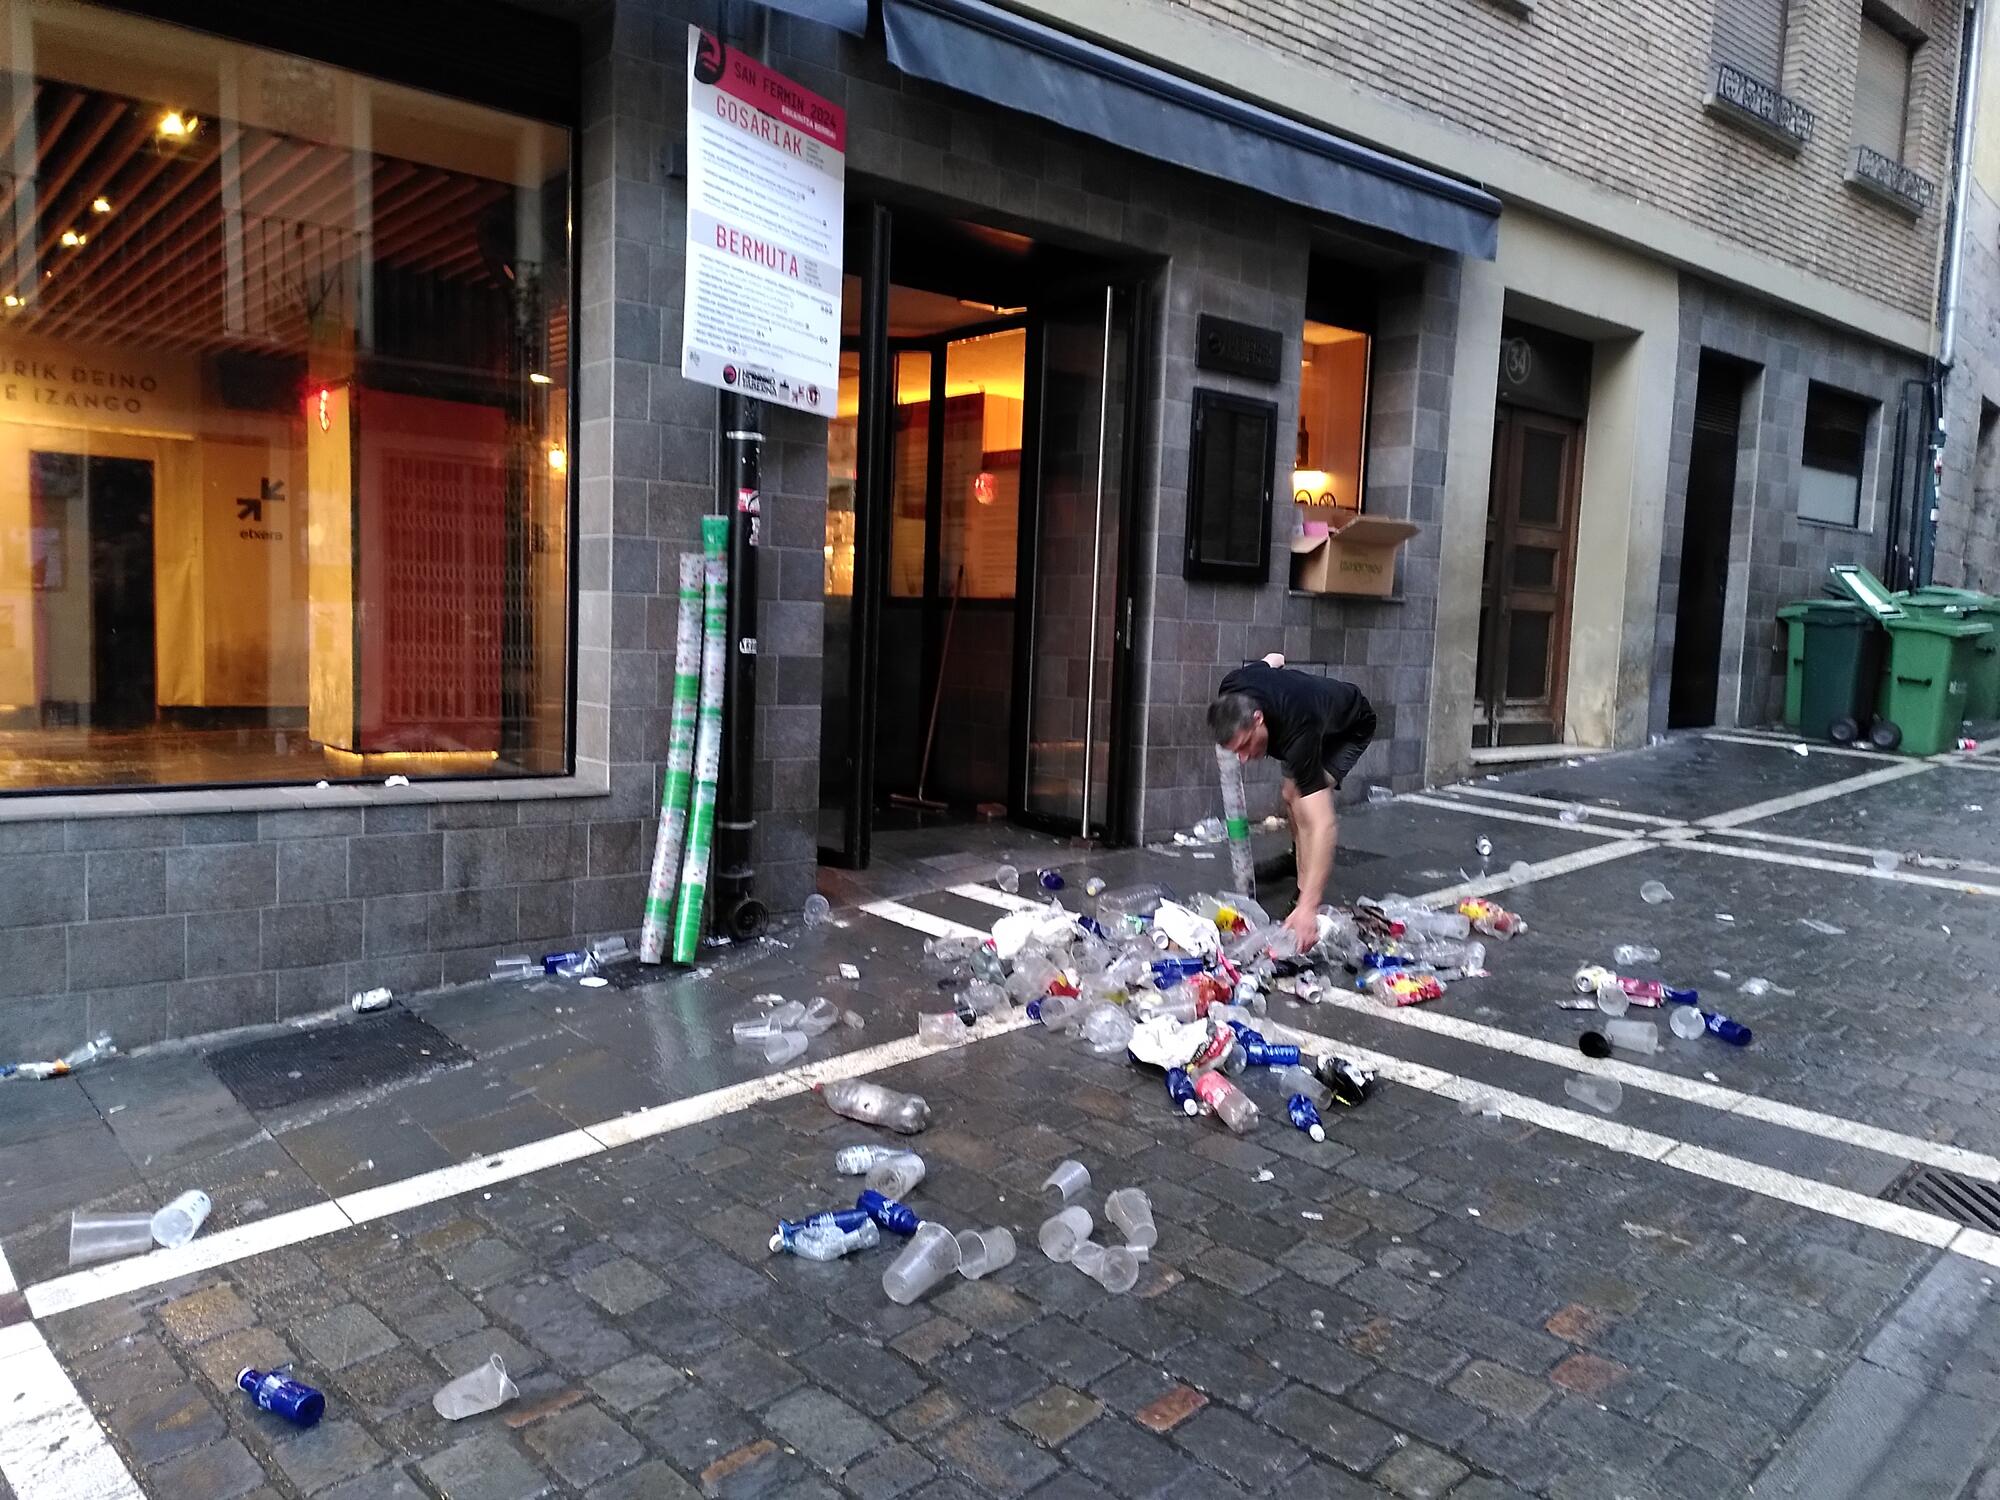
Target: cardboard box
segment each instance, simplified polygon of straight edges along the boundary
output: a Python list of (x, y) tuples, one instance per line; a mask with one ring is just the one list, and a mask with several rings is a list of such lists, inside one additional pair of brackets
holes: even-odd
[(1417, 524), (1399, 519), (1330, 511), (1325, 535), (1294, 536), (1291, 544), (1293, 588), (1308, 592), (1388, 598), (1394, 591), (1397, 550), (1421, 529)]

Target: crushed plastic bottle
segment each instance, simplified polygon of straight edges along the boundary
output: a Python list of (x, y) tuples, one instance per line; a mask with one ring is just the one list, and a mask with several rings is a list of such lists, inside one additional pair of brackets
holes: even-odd
[(915, 1211), (899, 1201), (895, 1201), (872, 1189), (866, 1189), (857, 1197), (856, 1208), (864, 1213), (886, 1232), (906, 1236), (915, 1233), (922, 1221)]
[(1102, 878), (1093, 876), (1087, 879), (1084, 886), (1085, 894), (1093, 899), (1102, 895), (1106, 887), (1106, 883)]
[(919, 1015), (916, 1035), (918, 1040), (925, 1045), (950, 1045), (964, 1039), (966, 1032), (965, 1025), (954, 1011), (941, 1013), (923, 1013)]
[(1037, 871), (1037, 882), (1042, 889), (1049, 892), (1056, 892), (1065, 889), (1065, 879), (1057, 869), (1045, 868)]
[(1459, 913), (1469, 921), (1473, 929), (1489, 937), (1508, 939), (1527, 930), (1527, 923), (1518, 915), (1484, 898), (1472, 897), (1459, 902)]
[(1673, 894), (1665, 884), (1657, 880), (1648, 880), (1640, 887), (1640, 897), (1646, 904), (1655, 905), (1673, 901)]
[(238, 1372), (237, 1386), (250, 1395), (257, 1406), (273, 1413), (301, 1428), (311, 1428), (323, 1417), (326, 1403), (324, 1395), (313, 1388), (277, 1372), (263, 1372), (247, 1366)]
[(1208, 1071), (1193, 1080), (1199, 1100), (1235, 1134), (1244, 1135), (1254, 1128), (1259, 1112), (1255, 1103), (1220, 1072)]
[(1094, 1008), (1084, 1017), (1080, 1030), (1082, 1038), (1095, 1051), (1101, 1054), (1123, 1051), (1129, 1042), (1135, 1027), (1134, 1018), (1121, 1007), (1104, 1003)]
[(818, 1225), (806, 1229), (789, 1238), (783, 1247), (786, 1252), (803, 1259), (824, 1262), (835, 1260), (859, 1250), (874, 1248), (881, 1243), (881, 1230), (877, 1223), (863, 1215), (861, 1224), (851, 1229), (845, 1229), (832, 1225)]
[(349, 1002), (350, 1008), (357, 1013), (365, 1013), (377, 1011), (387, 1008), (392, 1002), (393, 996), (391, 990), (384, 986), (354, 993)]
[(1384, 1003), (1400, 1007), (1438, 999), (1445, 994), (1444, 985), (1433, 975), (1405, 969), (1368, 970), (1358, 980), (1358, 988)]
[(1222, 843), (1227, 837), (1226, 826), (1221, 818), (1210, 816), (1202, 819), (1192, 828), (1192, 836), (1196, 842), (1207, 844)]
[(1627, 943), (1618, 945), (1613, 952), (1614, 963), (1620, 968), (1636, 964), (1656, 963), (1660, 958), (1660, 950), (1649, 946)]
[(1323, 1142), (1326, 1137), (1325, 1129), (1318, 1111), (1311, 1099), (1302, 1094), (1292, 1094), (1287, 1103), (1287, 1116), (1291, 1124), (1315, 1142)]
[(864, 1175), (886, 1162), (913, 1153), (904, 1148), (870, 1144), (862, 1144), (838, 1148), (835, 1154), (835, 1171), (841, 1175), (855, 1176)]
[(1395, 802), (1395, 793), (1388, 787), (1378, 783), (1369, 785), (1367, 796), (1371, 805), (1385, 805)]
[(825, 1102), (836, 1114), (868, 1124), (881, 1126), (903, 1134), (916, 1134), (926, 1128), (930, 1119), (930, 1108), (922, 1096), (898, 1092), (863, 1079), (845, 1079), (815, 1087)]
[(1165, 1074), (1166, 1087), (1170, 1098), (1184, 1114), (1190, 1117), (1197, 1117), (1204, 1111), (1194, 1084), (1185, 1070), (1180, 1068), (1169, 1068)]

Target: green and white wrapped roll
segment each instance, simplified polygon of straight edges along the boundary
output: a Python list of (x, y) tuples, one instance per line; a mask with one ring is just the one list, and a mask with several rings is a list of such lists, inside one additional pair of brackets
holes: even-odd
[(698, 553), (681, 554), (674, 685), (670, 717), (669, 738), (655, 853), (649, 877), (640, 941), (641, 963), (659, 964), (665, 956), (675, 917), (675, 906), (692, 783), (703, 638), (703, 556)]
[(1255, 897), (1255, 870), (1247, 818), (1247, 803), (1240, 763), (1234, 753), (1222, 746), (1216, 746), (1216, 754), (1234, 891), (1247, 896)]
[(682, 871), (674, 931), (673, 958), (676, 963), (692, 963), (701, 933), (721, 756), (721, 730), (727, 648), (726, 631), (728, 516), (704, 518), (702, 522), (705, 592), (702, 664), (694, 758), (694, 780), (686, 851)]

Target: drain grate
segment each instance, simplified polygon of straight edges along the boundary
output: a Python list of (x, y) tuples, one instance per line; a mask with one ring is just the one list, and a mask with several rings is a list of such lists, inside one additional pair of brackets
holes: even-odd
[(286, 1109), (343, 1093), (408, 1080), (470, 1062), (472, 1056), (443, 1033), (409, 1012), (396, 1010), (295, 1034), (239, 1044), (208, 1055), (210, 1068), (247, 1109), (259, 1111)]
[(1884, 1200), (1943, 1216), (1963, 1225), (1991, 1232), (2000, 1232), (2000, 1185), (1919, 1164), (1909, 1168), (1881, 1196)]

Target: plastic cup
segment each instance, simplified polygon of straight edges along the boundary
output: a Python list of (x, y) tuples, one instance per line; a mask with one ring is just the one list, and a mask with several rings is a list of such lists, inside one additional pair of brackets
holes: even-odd
[(1080, 1245), (1088, 1241), (1093, 1228), (1092, 1216), (1082, 1207), (1071, 1206), (1063, 1209), (1043, 1223), (1038, 1234), (1038, 1241), (1045, 1256), (1052, 1262), (1063, 1263), (1071, 1259)]
[(816, 928), (829, 920), (831, 913), (830, 902), (822, 895), (815, 893), (805, 902), (802, 914), (804, 925), (808, 928)]
[(978, 1279), (1011, 1263), (1015, 1259), (1016, 1247), (1013, 1232), (1003, 1227), (995, 1227), (980, 1231), (965, 1231), (958, 1234), (960, 1275), (968, 1279)]
[(1065, 1205), (1071, 1203), (1090, 1187), (1090, 1173), (1080, 1162), (1070, 1159), (1059, 1163), (1042, 1185), (1045, 1190), (1054, 1190)]
[(965, 1025), (954, 1012), (939, 1013), (924, 1013), (919, 1016), (917, 1032), (918, 1040), (927, 1045), (946, 1045), (965, 1038)]
[(899, 1305), (909, 1305), (960, 1266), (960, 1250), (957, 1238), (941, 1225), (928, 1221), (921, 1224), (903, 1251), (884, 1273), (882, 1283), (885, 1294)]
[(1132, 1250), (1125, 1247), (1112, 1246), (1105, 1248), (1096, 1270), (1090, 1273), (1108, 1293), (1121, 1294), (1130, 1291), (1138, 1279), (1138, 1257)]
[(902, 1153), (876, 1165), (866, 1175), (865, 1186), (892, 1200), (901, 1201), (925, 1179), (926, 1165), (920, 1156), (914, 1153)]
[(1095, 1279), (1100, 1274), (1105, 1254), (1105, 1248), (1094, 1241), (1087, 1241), (1077, 1245), (1071, 1257), (1070, 1262), (1074, 1268)]
[(73, 1213), (70, 1233), (69, 1264), (73, 1267), (146, 1252), (154, 1246), (153, 1216), (146, 1214), (95, 1214)]
[(795, 1059), (805, 1052), (809, 1040), (804, 1033), (796, 1031), (774, 1031), (763, 1041), (763, 1055), (767, 1064), (781, 1066)]
[(732, 1027), (732, 1037), (736, 1044), (762, 1047), (764, 1043), (777, 1029), (772, 1026), (768, 1015), (735, 1022)]
[(447, 1420), (456, 1421), (490, 1411), (519, 1395), (518, 1389), (508, 1376), (501, 1356), (494, 1354), (486, 1362), (449, 1382), (438, 1390), (433, 1399), (434, 1409)]
[(797, 1023), (797, 1028), (809, 1036), (817, 1036), (832, 1028), (841, 1019), (841, 1011), (825, 996), (815, 996), (806, 1006), (803, 1014)]
[(1615, 1020), (1605, 1023), (1604, 1030), (1607, 1039), (1613, 1047), (1650, 1055), (1659, 1050), (1658, 1026), (1653, 1022), (1646, 1020)]
[(1630, 1005), (1629, 996), (1615, 980), (1606, 980), (1599, 984), (1596, 991), (1597, 1009), (1608, 1017), (1617, 1018), (1626, 1015)]
[(1105, 1216), (1122, 1234), (1128, 1247), (1148, 1250), (1157, 1243), (1157, 1232), (1148, 1195), (1143, 1190), (1129, 1187), (1116, 1190), (1105, 1199)]
[(181, 1194), (153, 1215), (150, 1224), (153, 1237), (158, 1244), (167, 1248), (177, 1248), (191, 1241), (200, 1230), (212, 1207), (209, 1195), (199, 1190), (190, 1190)]
[(1695, 1006), (1674, 1006), (1669, 1018), (1669, 1025), (1675, 1036), (1685, 1040), (1699, 1039), (1707, 1030), (1703, 1016)]

